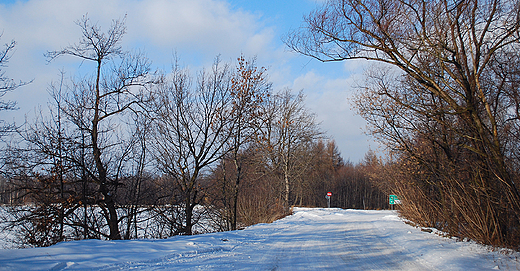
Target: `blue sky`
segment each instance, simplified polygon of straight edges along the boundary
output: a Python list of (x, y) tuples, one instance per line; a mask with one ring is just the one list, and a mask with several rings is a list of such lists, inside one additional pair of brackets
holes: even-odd
[(14, 39), (18, 43), (8, 66), (5, 70), (7, 75), (18, 80), (34, 80), (32, 84), (23, 87), (5, 97), (17, 101), (20, 109), (15, 112), (2, 112), (2, 118), (22, 122), (25, 116), (30, 120), (39, 105), (45, 107), (49, 97), (46, 89), (51, 81), (59, 79), (59, 70), (63, 69), (72, 74), (80, 64), (76, 58), (61, 58), (49, 64), (43, 55), (46, 51), (56, 50), (78, 41), (81, 34), (74, 22), (86, 14), (105, 30), (113, 19), (121, 18), (126, 14), (127, 33), (123, 41), (123, 46), (128, 49), (140, 49), (145, 51), (155, 67), (166, 70), (170, 68), (173, 54), (177, 54), (183, 64), (196, 70), (211, 63), (218, 54), (225, 61), (232, 61), (242, 54), (248, 57), (256, 56), (259, 65), (267, 67), (275, 89), (290, 88), (295, 92), (304, 91), (308, 108), (316, 114), (323, 130), (335, 140), (344, 158), (356, 163), (362, 159), (369, 148), (376, 149), (376, 144), (363, 134), (365, 122), (351, 110), (349, 99), (352, 95), (355, 86), (360, 84), (365, 63), (358, 61), (330, 63), (324, 63), (290, 52), (282, 42), (282, 38), (287, 32), (300, 26), (303, 18), (324, 0), (166, 0), (25, 0), (21, 1), (0, 1), (0, 45)]

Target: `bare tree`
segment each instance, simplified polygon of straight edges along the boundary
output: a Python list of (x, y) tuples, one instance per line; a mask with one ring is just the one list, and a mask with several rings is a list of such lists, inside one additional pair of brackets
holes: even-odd
[[(371, 72), (365, 92), (358, 101), (360, 112), (370, 123), (374, 134), (379, 136), (404, 158), (404, 162), (425, 173), (422, 177), (437, 194), (426, 193), (431, 199), (447, 202), (444, 196), (453, 195), (452, 184), (461, 189), (458, 203), (463, 204), (462, 198), (471, 196), (476, 202), (503, 202), (494, 206), (488, 205), (478, 210), (466, 205), (439, 205), (462, 218), (459, 225), (474, 225), (476, 229), (484, 227), (494, 237), (479, 239), (483, 242), (505, 244), (514, 239), (516, 221), (520, 221), (520, 194), (517, 168), (513, 168), (515, 155), (505, 146), (516, 145), (515, 136), (518, 119), (515, 84), (517, 78), (504, 68), (505, 59), (511, 59), (516, 67), (516, 57), (511, 57), (518, 49), (520, 38), (520, 6), (517, 1), (485, 0), (450, 1), (374, 0), (332, 0), (305, 18), (305, 26), (291, 34), (286, 40), (287, 44), (296, 51), (323, 61), (339, 61), (353, 59), (372, 60), (389, 65)], [(468, 183), (460, 182), (461, 179), (451, 176), (447, 172), (456, 174)], [(486, 213), (493, 213), (493, 222), (486, 217)], [(475, 186), (469, 186), (476, 179), (482, 180)], [(476, 213), (483, 215), (478, 219), (472, 216)], [(457, 232), (469, 232), (466, 228)], [(485, 223), (477, 225), (479, 219)]]
[[(151, 139), (149, 136), (153, 131), (152, 127), (153, 123), (146, 112), (139, 111), (135, 111), (129, 125), (131, 129), (128, 142), (124, 147), (126, 152), (130, 153), (127, 157), (128, 161), (121, 161), (121, 165), (125, 180), (125, 194), (123, 194), (121, 200), (127, 201), (124, 208), (126, 214), (124, 218), (126, 218), (126, 231), (124, 239), (138, 238), (138, 223), (151, 218), (141, 219), (139, 215), (150, 210), (157, 201), (158, 196), (153, 189), (144, 183), (151, 182), (153, 169), (148, 168), (151, 163), (150, 144)], [(128, 164), (128, 168), (124, 168), (124, 164)], [(150, 206), (150, 208), (143, 208), (143, 206)]]
[[(6, 68), (11, 56), (13, 50), (17, 43), (14, 40), (5, 44), (3, 49), (0, 52), (0, 97), (2, 97), (9, 92), (10, 92), (21, 86), (27, 84), (23, 82), (17, 82), (5, 75), (5, 70), (2, 68)], [(16, 108), (16, 103), (12, 101), (0, 101), (0, 110), (12, 110)]]
[[(5, 69), (12, 55), (13, 50), (17, 43), (13, 40), (10, 42), (5, 44), (3, 49), (0, 50), (0, 99), (8, 93), (22, 86), (27, 84), (31, 82), (23, 82), (21, 81), (17, 82), (9, 77), (5, 73)], [(14, 125), (9, 123), (6, 123), (5, 120), (0, 120), (0, 137), (4, 136), (5, 134), (13, 131)], [(17, 109), (15, 101), (10, 101), (0, 100), (0, 111), (7, 110), (13, 110)], [(2, 36), (0, 33), (0, 38)]]
[(101, 197), (97, 202), (102, 209), (110, 231), (107, 237), (111, 239), (121, 239), (115, 194), (119, 185), (120, 169), (120, 161), (128, 154), (123, 147), (118, 150), (122, 142), (116, 138), (117, 131), (124, 129), (123, 124), (120, 120), (125, 113), (132, 110), (140, 105), (144, 96), (142, 92), (147, 84), (151, 83), (149, 74), (150, 70), (148, 61), (142, 54), (124, 52), (120, 44), (122, 38), (126, 31), (124, 20), (115, 20), (106, 33), (85, 16), (76, 23), (81, 28), (83, 37), (78, 43), (57, 51), (48, 52), (47, 57), (51, 60), (61, 56), (68, 55), (80, 58), (81, 60), (94, 63), (93, 77), (72, 81), (70, 89), (63, 97), (63, 105), (60, 109), (68, 120), (75, 125), (80, 133), (86, 133), (89, 137), (85, 144), (90, 149), (95, 169), (88, 168), (78, 161), (75, 161), (96, 184)]
[(283, 187), (282, 198), (285, 210), (288, 211), (290, 206), (290, 201), (291, 183), (301, 178), (305, 171), (305, 169), (312, 159), (309, 151), (314, 140), (318, 139), (322, 133), (319, 129), (318, 125), (315, 121), (315, 116), (306, 109), (304, 105), (304, 97), (302, 91), (298, 95), (294, 96), (288, 88), (278, 94), (272, 96), (262, 115), (265, 123), (258, 140), (260, 145), (259, 149), (263, 151), (266, 164), (272, 172), (277, 172)]
[(271, 85), (267, 80), (266, 69), (257, 67), (254, 59), (247, 62), (243, 56), (238, 59), (238, 65), (231, 80), (231, 107), (230, 118), (234, 121), (229, 124), (232, 132), (228, 144), (231, 159), (235, 167), (235, 177), (231, 188), (232, 192), (231, 203), (231, 230), (237, 230), (237, 213), (239, 189), (243, 173), (242, 171), (246, 159), (243, 159), (242, 152), (252, 144), (263, 125), (261, 119), (262, 107), (270, 94)]
[(164, 84), (160, 84), (156, 90), (156, 99), (152, 107), (156, 113), (156, 160), (161, 171), (168, 175), (181, 193), (180, 203), (172, 196), (172, 204), (180, 204), (184, 210), (184, 216), (182, 226), (176, 233), (193, 234), (192, 228), (196, 219), (194, 212), (195, 206), (200, 203), (204, 195), (201, 179), (210, 165), (221, 158), (226, 152), (226, 144), (232, 133), (229, 124), (233, 121), (230, 117), (231, 109), (231, 86), (230, 73), (228, 65), (220, 65), (218, 58), (210, 71), (201, 71), (194, 83), (188, 71), (176, 65), (170, 77)]

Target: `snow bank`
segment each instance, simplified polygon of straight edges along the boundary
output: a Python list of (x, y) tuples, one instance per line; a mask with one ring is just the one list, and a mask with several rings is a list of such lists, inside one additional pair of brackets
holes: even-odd
[(296, 208), (294, 214), (270, 224), (258, 224), (240, 231), (224, 232), (192, 236), (176, 236), (168, 239), (156, 240), (107, 241), (89, 240), (67, 242), (46, 248), (39, 248), (8, 250), (0, 250), (0, 265), (2, 270), (83, 270), (87, 269), (106, 270), (173, 270), (177, 269), (220, 270), (263, 270), (267, 269), (294, 270), (317, 270), (321, 269), (364, 270), (516, 270), (520, 265), (516, 259), (520, 254), (514, 253), (507, 255), (491, 251), (472, 242), (463, 242), (438, 236), (407, 225), (392, 211), (369, 211), (353, 210)]

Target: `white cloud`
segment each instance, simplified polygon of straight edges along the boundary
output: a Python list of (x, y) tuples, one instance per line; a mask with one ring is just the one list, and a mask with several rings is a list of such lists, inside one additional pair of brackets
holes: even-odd
[(210, 54), (212, 58), (217, 54), (238, 56), (241, 52), (252, 55), (264, 53), (273, 49), (270, 45), (276, 37), (273, 29), (263, 24), (258, 16), (241, 10), (233, 11), (227, 2), (216, 0), (176, 0), (172, 1), (164, 0), (128, 1), (124, 0), (106, 1), (101, 0), (79, 1), (51, 0), (34, 0), (24, 3), (19, 2), (0, 11), (0, 30), (4, 29), (4, 38), (17, 40), (20, 47), (30, 45), (32, 49), (48, 50), (57, 49), (77, 41), (80, 35), (79, 29), (74, 23), (85, 14), (105, 29), (109, 27), (111, 20), (121, 18), (127, 13), (127, 28), (128, 32), (124, 39), (124, 43), (132, 46), (136, 44), (167, 51), (179, 50), (182, 55), (184, 49), (189, 53), (198, 52), (206, 55)]
[(199, 65), (211, 63), (217, 54), (222, 54), (223, 61), (234, 59), (242, 53), (246, 55), (272, 55), (266, 50), (273, 50), (273, 40), (275, 36), (273, 29), (263, 24), (257, 15), (242, 11), (232, 11), (228, 2), (217, 0), (176, 0), (172, 1), (162, 0), (116, 0), (112, 1), (100, 0), (79, 1), (59, 0), (31, 0), (0, 7), (0, 31), (3, 35), (0, 42), (4, 43), (16, 39), (17, 45), (9, 65), (5, 70), (10, 77), (26, 81), (34, 79), (33, 83), (9, 94), (5, 98), (18, 101), (21, 110), (14, 112), (2, 112), (2, 116), (21, 115), (32, 110), (39, 104), (45, 104), (48, 98), (46, 90), (49, 83), (58, 78), (59, 70), (63, 68), (72, 73), (82, 62), (72, 57), (64, 57), (47, 65), (44, 53), (50, 50), (56, 50), (77, 42), (81, 35), (80, 28), (74, 23), (86, 14), (94, 22), (106, 30), (114, 19), (120, 19), (126, 15), (127, 34), (123, 40), (123, 45), (128, 49), (142, 47), (158, 67), (169, 68), (173, 51), (177, 51), (181, 59), (191, 64)]
[(247, 57), (258, 56), (258, 65), (267, 67), (272, 81), (277, 89), (289, 87), (296, 91), (304, 89), (310, 109), (317, 113), (324, 129), (335, 138), (344, 156), (356, 162), (369, 147), (359, 127), (364, 126), (364, 122), (351, 111), (347, 99), (351, 92), (355, 77), (363, 67), (363, 63), (354, 62), (318, 64), (310, 59), (287, 51), (281, 41), (281, 17), (269, 18), (269, 14), (248, 11), (222, 0), (93, 0), (86, 1), (74, 0), (30, 0), (7, 6), (0, 6), (0, 30), (4, 33), (0, 43), (4, 43), (13, 39), (19, 43), (6, 71), (8, 76), (21, 80), (35, 80), (32, 84), (21, 88), (5, 97), (19, 102), (20, 110), (16, 112), (1, 112), (0, 118), (5, 119), (17, 118), (18, 123), (23, 121), (23, 115), (31, 111), (38, 105), (45, 105), (48, 99), (47, 87), (51, 81), (59, 79), (59, 69), (65, 69), (71, 76), (82, 63), (73, 57), (63, 57), (48, 65), (43, 55), (47, 50), (56, 50), (77, 42), (81, 35), (80, 28), (74, 23), (85, 14), (94, 22), (106, 30), (113, 19), (120, 19), (126, 15), (127, 34), (122, 41), (126, 49), (140, 48), (144, 50), (157, 67), (168, 69), (172, 59), (172, 53), (177, 51), (182, 63), (198, 66), (210, 64), (218, 53), (224, 61), (234, 60), (242, 53)]
[(242, 53), (249, 55), (257, 55), (265, 53), (275, 37), (273, 30), (263, 25), (258, 16), (244, 11), (232, 11), (228, 2), (213, 0), (177, 0), (173, 1), (161, 0), (150, 0), (136, 3), (128, 12), (128, 38), (140, 43), (150, 43), (164, 50), (175, 50), (182, 55), (186, 53), (190, 54), (195, 52), (211, 59), (218, 54), (222, 54), (226, 58), (236, 58)]
[(367, 123), (358, 115), (352, 107), (351, 99), (357, 85), (362, 78), (362, 73), (355, 73), (348, 77), (342, 78), (332, 78), (321, 75), (313, 71), (309, 71), (294, 80), (292, 88), (295, 90), (303, 89), (306, 96), (306, 101), (310, 110), (316, 114), (323, 130), (335, 140), (344, 158), (349, 159), (353, 162), (357, 162), (361, 160), (369, 149), (377, 147), (377, 144), (367, 138), (363, 129)]

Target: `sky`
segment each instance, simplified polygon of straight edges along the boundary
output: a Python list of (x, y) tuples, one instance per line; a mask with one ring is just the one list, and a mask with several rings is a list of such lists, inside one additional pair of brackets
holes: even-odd
[(106, 0), (0, 0), (0, 45), (15, 40), (17, 44), (7, 67), (2, 68), (6, 75), (18, 81), (33, 81), (29, 84), (3, 97), (17, 102), (19, 110), (11, 112), (1, 111), (0, 118), (20, 124), (26, 119), (30, 121), (39, 107), (46, 107), (49, 100), (48, 88), (51, 82), (59, 80), (61, 70), (72, 76), (82, 63), (77, 58), (63, 57), (49, 63), (43, 55), (48, 51), (58, 50), (80, 40), (81, 35), (80, 28), (74, 23), (86, 14), (105, 31), (114, 19), (126, 18), (127, 33), (122, 44), (125, 49), (144, 51), (156, 69), (170, 70), (174, 54), (180, 59), (180, 63), (194, 71), (211, 64), (218, 54), (224, 62), (232, 62), (242, 54), (247, 58), (256, 57), (258, 65), (266, 67), (275, 91), (290, 88), (295, 93), (303, 90), (309, 110), (315, 113), (323, 131), (335, 141), (343, 158), (355, 163), (360, 162), (369, 149), (377, 150), (378, 144), (364, 134), (366, 122), (356, 115), (349, 100), (363, 80), (363, 71), (367, 64), (360, 61), (325, 63), (291, 52), (282, 41), (284, 36), (301, 25), (305, 16), (325, 0)]

